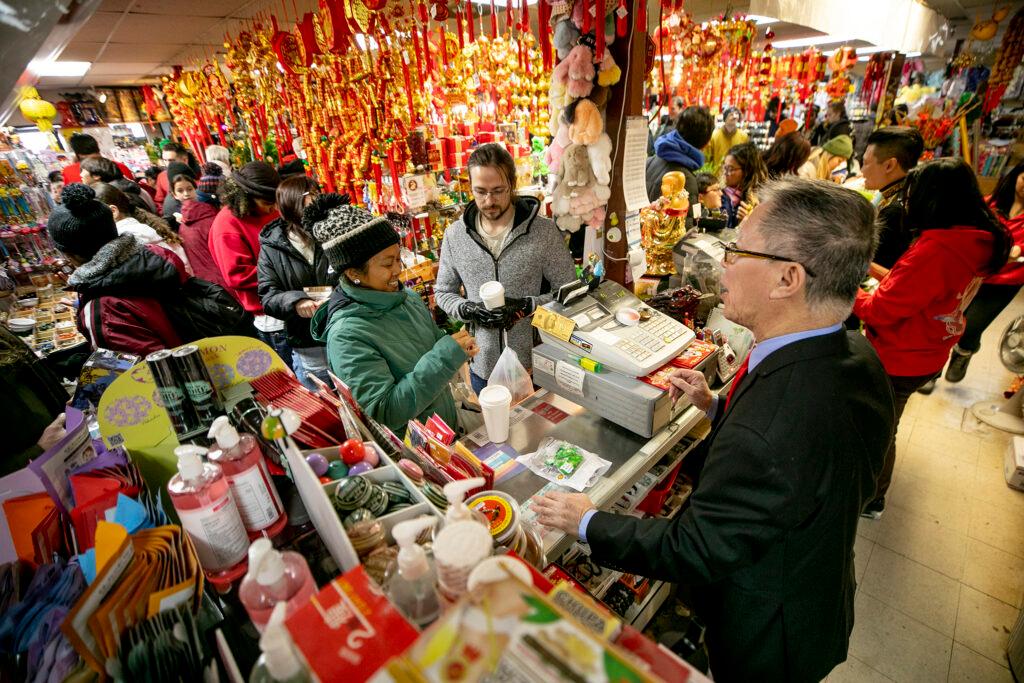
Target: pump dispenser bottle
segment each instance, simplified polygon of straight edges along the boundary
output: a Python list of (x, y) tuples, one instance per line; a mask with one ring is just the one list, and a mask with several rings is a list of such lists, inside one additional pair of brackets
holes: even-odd
[(227, 478), (250, 540), (263, 536), (274, 537), (286, 526), (287, 518), (280, 497), (271, 478), (257, 440), (250, 434), (240, 434), (225, 416), (220, 416), (213, 421), (207, 436), (216, 440), (216, 448), (209, 451), (208, 460), (221, 466)]
[(259, 642), (261, 654), (250, 674), (249, 683), (311, 683), (312, 679), (295, 652), (290, 635), (284, 625), (286, 608), (284, 603), (278, 603), (274, 609)]
[(472, 490), (483, 487), (486, 483), (485, 479), (481, 477), (453, 481), (444, 485), (443, 490), (448, 503), (448, 507), (445, 516), (445, 524), (449, 524), (455, 521), (462, 521), (466, 520), (477, 521), (484, 525), (489, 527), (489, 523), (485, 515), (479, 511), (469, 508), (464, 501), (467, 493)]
[(168, 482), (168, 493), (181, 521), (182, 526), (192, 541), (202, 568), (211, 580), (218, 583), (229, 583), (245, 574), (247, 564), (246, 557), (248, 538), (227, 481), (219, 465), (202, 461), (207, 449), (192, 445), (183, 445), (174, 450), (178, 460), (178, 473)]
[(291, 551), (282, 552), (274, 549), (270, 540), (266, 538), (259, 538), (250, 545), (248, 555), (248, 572), (240, 585), (239, 598), (257, 629), (263, 632), (271, 613), (278, 603), (286, 603), (286, 618), (308, 602), (315, 594), (317, 589), (306, 560), (298, 553)]
[(436, 518), (431, 516), (423, 516), (398, 523), (391, 532), (400, 548), (397, 559), (397, 572), (392, 574), (387, 589), (388, 597), (408, 619), (421, 628), (425, 627), (438, 618), (440, 610), (440, 597), (436, 586), (437, 578), (435, 570), (424, 549), (416, 541), (420, 533), (436, 524)]

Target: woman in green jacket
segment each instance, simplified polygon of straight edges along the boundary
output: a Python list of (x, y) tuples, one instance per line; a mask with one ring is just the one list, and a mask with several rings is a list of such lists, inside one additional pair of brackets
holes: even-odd
[(321, 245), (334, 271), (343, 274), (327, 305), (321, 306), (312, 319), (311, 332), (316, 340), (326, 343), (328, 360), (332, 371), (349, 386), (363, 410), (397, 434), (404, 435), (409, 419), (425, 420), (436, 413), (453, 428), (457, 428), (457, 412), (447, 384), (463, 364), (478, 352), (474, 338), (463, 330), (449, 336), (435, 326), (431, 314), (417, 293), (403, 287), (398, 278), (402, 268), (398, 234), (384, 217), (376, 217), (364, 209), (348, 205), (334, 206), (330, 195), (320, 195), (303, 213), (303, 225)]

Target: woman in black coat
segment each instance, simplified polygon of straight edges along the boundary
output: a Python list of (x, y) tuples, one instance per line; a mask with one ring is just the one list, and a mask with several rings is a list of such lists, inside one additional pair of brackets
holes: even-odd
[[(315, 204), (323, 214), (339, 202), (336, 195), (320, 196), (316, 182), (302, 174), (285, 179), (277, 188), (276, 199), (281, 216), (266, 225), (260, 233), (260, 253), (257, 266), (259, 295), (266, 314), (285, 321), (288, 341), (293, 351), (293, 369), (298, 379), (308, 388), (315, 391), (316, 387), (306, 375), (311, 374), (326, 382), (328, 369), (325, 347), (314, 340), (310, 333), (310, 319), (327, 297), (315, 298), (304, 288), (336, 286), (339, 273), (329, 272), (329, 262), (321, 247), (303, 226), (303, 211), (311, 204)], [(341, 201), (348, 202), (346, 194)]]

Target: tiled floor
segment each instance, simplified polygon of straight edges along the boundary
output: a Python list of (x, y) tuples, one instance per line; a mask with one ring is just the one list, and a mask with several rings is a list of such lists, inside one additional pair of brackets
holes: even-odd
[(913, 395), (899, 427), (894, 483), (888, 494), (885, 513), (880, 520), (861, 520), (856, 547), (857, 598), (856, 619), (848, 660), (826, 679), (831, 682), (894, 681), (898, 683), (954, 681), (1012, 682), (1005, 654), (1008, 634), (1024, 604), (1024, 493), (1008, 489), (1002, 477), (1002, 463), (1009, 436), (979, 424), (968, 410), (974, 402), (996, 396), (1008, 385), (1011, 375), (1000, 364), (996, 351), (999, 336), (1010, 319), (1024, 312), (1024, 292), (986, 332), (981, 352), (972, 360), (966, 380), (954, 385), (940, 380), (932, 396)]

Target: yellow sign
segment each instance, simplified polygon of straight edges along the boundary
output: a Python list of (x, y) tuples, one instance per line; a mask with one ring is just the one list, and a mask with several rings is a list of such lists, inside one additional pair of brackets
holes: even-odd
[(537, 309), (533, 315), (532, 325), (537, 328), (565, 342), (569, 342), (576, 325), (574, 321), (553, 311), (543, 307)]

